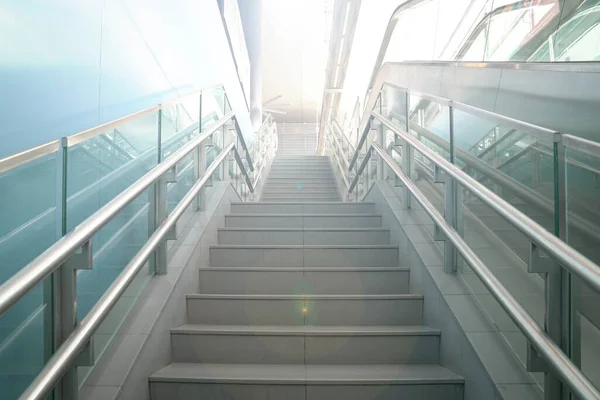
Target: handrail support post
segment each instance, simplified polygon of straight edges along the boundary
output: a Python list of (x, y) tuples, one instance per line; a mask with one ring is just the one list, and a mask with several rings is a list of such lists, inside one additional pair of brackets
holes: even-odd
[[(458, 186), (454, 180), (441, 171), (439, 167), (436, 164), (434, 172), (434, 183), (444, 183), (444, 218), (448, 224), (460, 233), (461, 228), (459, 225), (459, 214), (458, 209), (462, 207), (459, 203)], [(448, 240), (444, 240), (444, 271), (449, 274), (454, 273), (457, 271), (459, 263), (459, 256), (454, 247)]]
[[(167, 187), (168, 183), (175, 183), (177, 180), (177, 170), (176, 165), (162, 176), (156, 183), (156, 215), (155, 219), (157, 227), (161, 225), (168, 215), (168, 206)], [(166, 275), (167, 271), (167, 238), (165, 238), (156, 249), (156, 262), (155, 273), (158, 275)]]
[[(90, 239), (59, 268), (59, 282), (56, 295), (57, 302), (56, 313), (57, 326), (56, 339), (59, 346), (70, 336), (77, 324), (77, 270), (83, 269), (88, 270), (92, 270), (92, 243)], [(78, 400), (78, 386), (77, 365), (75, 364), (69, 367), (58, 384), (57, 389), (58, 398), (61, 400)], [(93, 355), (91, 360), (87, 360), (93, 362)]]
[[(380, 148), (385, 148), (384, 128), (380, 121), (376, 120), (373, 120), (371, 126), (372, 129), (376, 130), (377, 136), (376, 142)], [(382, 158), (378, 155), (377, 164), (377, 180), (384, 180), (384, 163)]]

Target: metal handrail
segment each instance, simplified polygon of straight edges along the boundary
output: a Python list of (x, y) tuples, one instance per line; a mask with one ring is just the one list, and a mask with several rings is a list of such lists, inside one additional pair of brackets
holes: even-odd
[[(548, 140), (554, 141), (559, 132), (533, 124), (476, 107), (464, 103), (458, 102), (412, 89), (403, 87), (389, 83), (384, 83), (383, 86), (389, 86), (404, 91), (408, 94), (412, 94), (453, 108), (456, 110), (460, 110), (496, 123), (508, 127), (518, 130), (523, 130), (529, 133)], [(367, 123), (357, 144), (356, 149), (362, 148), (371, 124)], [(352, 157), (350, 163), (350, 169), (355, 164), (358, 151), (356, 151)], [(372, 93), (371, 96), (378, 96), (379, 94)], [(374, 112), (370, 109), (367, 115)]]
[(597, 158), (600, 160), (600, 143), (596, 142), (586, 139), (567, 134), (562, 135), (563, 144), (567, 147), (578, 151)]
[[(233, 150), (240, 168), (245, 171), (234, 144), (230, 143), (217, 157), (206, 171), (203, 177), (197, 181), (183, 198), (123, 270), (103, 295), (52, 356), (41, 371), (21, 396), (20, 399), (35, 400), (44, 398), (55, 385), (73, 363), (101, 324), (157, 248), (202, 189), (219, 167), (227, 158), (229, 153)], [(132, 186), (138, 186), (149, 180), (144, 177)], [(191, 145), (188, 153), (197, 146)], [(88, 221), (97, 216), (93, 215)]]
[(18, 153), (12, 155), (0, 160), (0, 173), (8, 171), (52, 153), (57, 152), (59, 148), (59, 140), (55, 140), (31, 149)]
[[(541, 249), (556, 260), (562, 266), (579, 277), (596, 291), (600, 293), (600, 268), (596, 264), (535, 222), (516, 208), (456, 166), (445, 159), (408, 133), (389, 123), (385, 125), (393, 131), (411, 146), (430, 160), (457, 182), (487, 205), (526, 236)], [(373, 113), (376, 118), (383, 122), (387, 120), (383, 116)]]
[[(223, 86), (222, 84), (218, 84), (211, 87), (179, 97), (145, 109), (79, 132), (66, 137), (68, 146), (71, 146), (96, 136), (106, 133), (112, 129), (123, 124), (140, 118), (153, 112), (170, 108), (187, 98), (198, 95), (204, 91), (211, 90)], [(31, 149), (0, 159), (0, 173), (5, 172), (59, 150), (59, 140), (54, 140)]]
[[(600, 399), (600, 393), (595, 387), (552, 340), (495, 276), (485, 264), (469, 246), (456, 230), (448, 223), (435, 207), (428, 200), (387, 153), (376, 144), (372, 144), (368, 151), (369, 156), (374, 150), (394, 173), (431, 218), (435, 224), (470, 266), (478, 277), (544, 359), (545, 359), (557, 374), (577, 396), (587, 399)], [(467, 187), (471, 184), (482, 187), (473, 192), (483, 199), (486, 189), (476, 182), (469, 182), (469, 177), (457, 168), (430, 150), (425, 145), (417, 151), (424, 151), (426, 155), (449, 175)], [(357, 172), (357, 177), (363, 172), (367, 163), (363, 161)], [(539, 227), (541, 235), (548, 232)], [(504, 201), (500, 198), (490, 200), (490, 204), (495, 200)], [(420, 142), (413, 140), (412, 145)], [(564, 246), (568, 247), (562, 242), (558, 240)]]
[(0, 286), (0, 316), (16, 303), (31, 290), (62, 265), (71, 255), (88, 241), (97, 232), (125, 207), (168, 172), (179, 162), (226, 123), (234, 117), (234, 113), (232, 112), (226, 115), (206, 132), (193, 139), (175, 152), (171, 156), (155, 167), (103, 207), (89, 217), (75, 229), (55, 243), (12, 277)]
[[(519, 197), (532, 203), (549, 213), (554, 213), (554, 204), (545, 197), (509, 176), (499, 171), (510, 162), (515, 161), (517, 155), (495, 168), (462, 149), (456, 148), (454, 149), (456, 156), (468, 166), (481, 172), (488, 179), (499, 184), (504, 188), (514, 193)], [(570, 218), (574, 227), (587, 234), (593, 237), (600, 238), (600, 231), (586, 219), (578, 215), (570, 213)], [(450, 143), (441, 137), (421, 126), (414, 124), (410, 128), (443, 149), (450, 152)], [(372, 115), (380, 121), (393, 132), (399, 132), (395, 125), (380, 114), (372, 111)], [(519, 157), (527, 153), (528, 149), (524, 149)], [(557, 139), (553, 134), (552, 139)]]

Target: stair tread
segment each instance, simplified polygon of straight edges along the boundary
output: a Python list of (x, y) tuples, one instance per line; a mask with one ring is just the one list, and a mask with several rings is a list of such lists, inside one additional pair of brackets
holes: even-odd
[(275, 294), (209, 294), (189, 293), (185, 296), (189, 299), (238, 300), (320, 300), (407, 300), (422, 300), (424, 297), (420, 294), (337, 294), (327, 295), (321, 294), (317, 295), (311, 294), (295, 294), (291, 295)]
[[(284, 203), (270, 202), (264, 202), (259, 202), (252, 203), (244, 202), (232, 202), (231, 205), (234, 206), (245, 205), (243, 206), (264, 205), (275, 205), (280, 204), (291, 205), (289, 204), (300, 205), (308, 204), (312, 205), (319, 204), (329, 205), (352, 206), (356, 206), (358, 203), (343, 202), (339, 201), (335, 202), (293, 202), (295, 203), (289, 202)], [(368, 202), (361, 202), (360, 205), (374, 206), (376, 203)]]
[(172, 363), (149, 377), (151, 382), (180, 382), (199, 383), (206, 382), (258, 384), (274, 383), (279, 384), (350, 384), (444, 384), (464, 384), (464, 378), (439, 365), (431, 364), (383, 365), (280, 365), (258, 364), (226, 364)]
[(381, 217), (381, 214), (371, 213), (349, 213), (345, 214), (341, 213), (304, 213), (306, 214), (298, 213), (236, 213), (232, 214), (226, 214), (226, 217), (233, 216), (240, 217), (273, 217), (271, 216), (280, 217), (282, 216), (287, 217), (344, 217), (344, 218), (351, 217)]
[[(364, 228), (290, 228), (284, 228), (286, 227), (278, 228), (272, 228), (258, 227), (254, 228), (238, 227), (229, 227), (227, 228), (219, 228), (218, 231), (251, 231), (264, 232), (291, 231), (296, 232), (300, 231), (319, 232), (388, 232), (389, 228), (366, 227)], [(289, 215), (287, 214), (280, 214), (283, 215)]]
[(199, 270), (204, 271), (243, 271), (260, 272), (264, 271), (279, 272), (292, 272), (296, 271), (315, 272), (409, 272), (411, 268), (403, 267), (242, 267), (238, 266), (236, 267), (200, 267)]
[(280, 249), (360, 249), (398, 249), (398, 245), (210, 245), (209, 248), (224, 249), (273, 249), (271, 248)]
[(171, 329), (171, 333), (186, 334), (206, 334), (233, 335), (237, 334), (254, 335), (300, 336), (308, 335), (313, 336), (415, 336), (438, 336), (441, 334), (440, 330), (420, 325), (414, 326), (326, 326), (304, 325), (297, 326), (289, 325), (215, 325), (193, 324), (187, 324), (176, 328)]

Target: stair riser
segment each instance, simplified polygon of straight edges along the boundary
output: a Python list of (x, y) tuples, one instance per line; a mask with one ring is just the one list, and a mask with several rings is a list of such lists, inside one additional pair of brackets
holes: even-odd
[(317, 178), (321, 178), (330, 180), (334, 180), (334, 174), (330, 171), (328, 172), (319, 173), (305, 172), (272, 172), (269, 176), (269, 181), (272, 179), (289, 179), (298, 182), (304, 179)]
[(337, 202), (342, 199), (338, 196), (333, 197), (317, 196), (273, 196), (266, 195), (261, 197), (262, 201), (282, 202), (287, 202), (294, 203), (298, 201), (313, 202)]
[(439, 335), (413, 335), (379, 336), (375, 335), (353, 336), (333, 335), (329, 336), (305, 335), (290, 336), (286, 335), (267, 335), (257, 334), (241, 335), (171, 333), (171, 352), (173, 362), (223, 364), (301, 364), (320, 365), (324, 364), (335, 365), (358, 364), (432, 364), (438, 362), (439, 348)]
[[(375, 300), (359, 299), (354, 300), (344, 299), (310, 299), (305, 301), (293, 299), (211, 299), (187, 297), (187, 321), (191, 324), (250, 325), (302, 325), (306, 324), (317, 325), (377, 326), (391, 325), (395, 326), (406, 325), (421, 325), (423, 298), (390, 299), (379, 299)], [(303, 314), (303, 308), (307, 308), (307, 312)]]
[(285, 194), (292, 193), (312, 193), (323, 194), (338, 193), (337, 187), (334, 185), (310, 186), (306, 186), (301, 184), (293, 185), (270, 184), (264, 187), (263, 193), (275, 193), (273, 194), (281, 193)]
[(210, 251), (210, 267), (277, 267), (283, 264), (290, 267), (394, 267), (398, 266), (398, 248), (282, 248), (218, 248), (212, 247)]
[(199, 273), (200, 280), (199, 293), (208, 294), (282, 294), (286, 295), (295, 294), (337, 294), (350, 295), (403, 294), (409, 292), (409, 270), (387, 271), (315, 271), (299, 269), (280, 270), (276, 271), (270, 270), (244, 270), (221, 268), (201, 269)]
[(307, 188), (313, 187), (314, 188), (320, 188), (327, 187), (331, 186), (331, 182), (335, 180), (333, 174), (328, 180), (320, 179), (309, 181), (305, 179), (305, 180), (300, 181), (296, 179), (267, 179), (268, 186), (278, 186), (284, 188), (296, 188), (300, 185)]
[(415, 400), (463, 400), (463, 384), (448, 384), (444, 383), (423, 385), (411, 384), (390, 385), (386, 384), (364, 385), (310, 385), (266, 384), (232, 384), (151, 382), (150, 387), (152, 400), (181, 400), (198, 399), (227, 400), (277, 399), (296, 400), (363, 400), (367, 399), (388, 400), (406, 399)]
[(271, 171), (276, 170), (290, 169), (290, 170), (294, 169), (307, 170), (315, 170), (324, 171), (331, 170), (331, 164), (328, 160), (323, 162), (317, 162), (319, 163), (311, 162), (276, 162), (272, 163)]
[(267, 195), (260, 196), (262, 201), (273, 202), (290, 202), (292, 203), (300, 201), (309, 202), (339, 202), (342, 198), (338, 195), (334, 196), (318, 195), (302, 195), (298, 194), (280, 195)]
[(381, 216), (355, 216), (349, 215), (342, 218), (338, 216), (284, 216), (249, 216), (229, 215), (225, 217), (225, 227), (232, 228), (236, 227), (247, 228), (349, 228), (374, 227), (381, 227)]
[(328, 197), (326, 198), (335, 197), (340, 197), (335, 187), (330, 190), (325, 191), (321, 190), (299, 190), (295, 189), (285, 190), (273, 190), (265, 189), (262, 194), (263, 197), (286, 197), (291, 196), (312, 197), (314, 196), (319, 197)]
[(219, 231), (219, 244), (224, 245), (380, 245), (389, 243), (389, 232), (384, 230), (380, 231), (285, 231), (281, 230), (267, 231), (245, 231)]
[(332, 189), (337, 191), (336, 186), (331, 183), (312, 184), (308, 185), (304, 184), (299, 185), (298, 183), (270, 183), (264, 190), (274, 190), (283, 191), (290, 192), (288, 191), (309, 190), (330, 190)]
[(278, 214), (278, 213), (297, 214), (357, 214), (355, 213), (364, 214), (375, 213), (375, 205), (367, 203), (350, 203), (328, 204), (272, 204), (250, 203), (236, 203), (231, 206), (231, 213), (263, 213)]

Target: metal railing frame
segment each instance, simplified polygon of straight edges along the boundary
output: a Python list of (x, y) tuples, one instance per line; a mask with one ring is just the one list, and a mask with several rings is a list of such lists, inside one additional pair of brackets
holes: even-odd
[[(544, 330), (537, 323), (495, 276), (448, 221), (447, 216), (442, 216), (433, 204), (429, 202), (420, 190), (385, 151), (378, 145), (374, 143), (369, 147), (366, 155), (357, 170), (359, 174), (354, 180), (350, 190), (354, 189), (373, 152), (377, 154), (387, 166), (410, 192), (412, 197), (418, 202), (433, 221), (436, 228), (436, 240), (445, 241), (446, 246), (452, 245), (463, 258), (494, 297), (527, 338), (542, 358), (556, 375), (581, 399), (600, 399), (600, 393)], [(438, 175), (442, 170), (446, 178), (455, 179), (462, 184), (472, 184), (476, 194), (481, 200), (491, 198), (488, 205), (499, 199), (493, 199), (495, 195), (483, 187), (471, 178), (467, 176), (455, 166), (421, 144), (417, 149), (435, 163)], [(561, 394), (560, 386), (557, 392), (549, 393), (546, 385), (547, 398), (560, 398)], [(407, 132), (398, 132), (406, 140), (412, 140)], [(546, 381), (551, 385), (555, 384), (546, 371)], [(546, 231), (538, 226), (541, 234)], [(417, 146), (418, 142), (414, 140), (411, 144)], [(532, 241), (532, 252), (536, 249)], [(569, 247), (563, 242), (561, 247)], [(507, 203), (502, 206), (512, 207)], [(531, 225), (537, 225), (530, 220)]]
[[(402, 157), (403, 168), (398, 167), (382, 148), (382, 143), (371, 144), (359, 166), (356, 165), (360, 151), (366, 141), (369, 131), (377, 126), (374, 121), (392, 131), (402, 144), (402, 151), (415, 149), (436, 165), (436, 181), (445, 183), (446, 191), (445, 217), (430, 215), (447, 238), (447, 233), (439, 223), (439, 217), (460, 238), (457, 215), (459, 207), (457, 184), (461, 185), (485, 203), (528, 237), (531, 242), (530, 272), (547, 273), (547, 289), (551, 295), (559, 292), (565, 274), (574, 273), (596, 291), (600, 293), (600, 267), (540, 226), (452, 163), (454, 156), (450, 142), (451, 161), (446, 160), (408, 133), (412, 125), (405, 121), (406, 129), (401, 129), (378, 112), (372, 110), (366, 114), (370, 119), (363, 131), (349, 164), (349, 171), (356, 167), (355, 176), (349, 188), (349, 194), (355, 189), (364, 170), (370, 162), (373, 151), (378, 155), (381, 169), (384, 162), (395, 174), (405, 191), (403, 208), (410, 208), (410, 198), (415, 198), (420, 204), (424, 197), (415, 195), (416, 186), (406, 185), (406, 175), (399, 176), (397, 172), (410, 169), (410, 157)], [(506, 299), (505, 294), (509, 294), (492, 275), (493, 280), (489, 280), (491, 273), (481, 261), (472, 257), (474, 253), (465, 243), (446, 239), (445, 269), (449, 274), (455, 271), (457, 259), (454, 252), (458, 252), (469, 264), (476, 263), (475, 269), (479, 269), (478, 274), (513, 320), (519, 325), (529, 339), (528, 366), (529, 371), (541, 371), (538, 353), (552, 369), (547, 373), (546, 388), (547, 399), (558, 399), (561, 392), (560, 378), (573, 392), (585, 398), (600, 398), (597, 390), (574, 365), (558, 346), (564, 339), (564, 324), (562, 320), (562, 296), (546, 296), (552, 304), (547, 304), (548, 316), (545, 336), (541, 337), (538, 331), (545, 332), (538, 326), (529, 324), (534, 320), (527, 314), (522, 314), (523, 308), (511, 297)], [(410, 109), (409, 93), (414, 93), (423, 98), (449, 106), (451, 142), (453, 135), (453, 110), (460, 109), (515, 129), (521, 129), (547, 138), (551, 135), (555, 148), (560, 150), (559, 166), (555, 170), (558, 176), (556, 184), (558, 192), (563, 194), (556, 207), (562, 234), (566, 227), (566, 195), (564, 143), (563, 138), (568, 145), (600, 158), (600, 144), (591, 145), (584, 140), (467, 105), (404, 88), (407, 96), (407, 116)], [(540, 269), (539, 252), (544, 252), (564, 268)], [(368, 192), (368, 177), (363, 176)], [(539, 342), (543, 338), (549, 339), (551, 343)], [(556, 350), (562, 351), (556, 359)], [(370, 94), (379, 97), (379, 92)]]
[[(52, 274), (57, 273), (61, 289), (58, 295), (57, 326), (60, 346), (20, 399), (42, 399), (55, 386), (63, 399), (75, 400), (78, 392), (76, 366), (93, 364), (92, 346), (90, 342), (95, 331), (146, 262), (152, 262), (152, 255), (157, 254), (154, 268), (157, 275), (166, 273), (166, 257), (161, 261), (158, 254), (162, 246), (166, 250), (166, 241), (176, 239), (176, 222), (191, 204), (195, 211), (205, 209), (205, 187), (211, 183), (212, 175), (221, 167), (225, 179), (228, 162), (233, 158), (250, 193), (254, 192), (254, 183), (249, 172), (254, 168), (249, 150), (237, 125), (233, 111), (229, 112), (208, 130), (194, 137), (80, 224), (0, 286), (0, 315), (4, 315), (7, 311), (39, 284)], [(76, 270), (92, 268), (92, 237), (122, 210), (146, 191), (150, 190), (150, 213), (155, 229), (149, 239), (81, 322), (76, 323)], [(0, 161), (0, 168), (6, 171), (55, 151), (70, 140), (78, 143), (103, 133), (119, 125), (161, 109), (159, 105), (58, 141), (16, 155)], [(167, 212), (166, 184), (177, 180), (177, 164), (190, 154), (194, 155), (192, 165), (196, 182), (171, 213)], [(210, 166), (206, 169), (206, 146), (220, 129), (234, 130), (247, 161), (247, 167), (231, 137), (224, 144), (224, 149)]]

